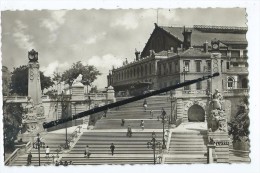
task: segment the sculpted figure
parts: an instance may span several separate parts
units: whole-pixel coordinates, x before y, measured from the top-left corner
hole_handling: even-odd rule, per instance
[[[73,85],[80,83],[81,83],[83,75],[82,74],[78,74],[80,75],[73,81]]]
[[[216,89],[214,94],[213,95],[212,104],[213,102],[213,110],[217,109],[220,110],[222,109],[222,102],[223,98],[220,92]]]

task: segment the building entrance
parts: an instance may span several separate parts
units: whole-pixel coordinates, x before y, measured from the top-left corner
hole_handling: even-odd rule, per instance
[[[205,120],[205,113],[204,109],[200,106],[195,104],[196,105],[191,106],[188,111],[188,121],[191,122],[204,122]]]

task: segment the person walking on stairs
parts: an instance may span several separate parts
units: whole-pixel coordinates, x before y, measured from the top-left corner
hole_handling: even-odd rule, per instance
[[[27,165],[31,165],[32,155],[30,151],[27,157]]]
[[[47,146],[45,151],[47,159],[48,157],[49,159],[50,148]]]
[[[85,149],[84,156],[85,158],[89,158],[90,154],[89,146],[87,145]]]
[[[142,129],[143,131],[144,129],[144,120],[141,120],[140,126]]]
[[[128,125],[127,131],[127,135],[128,137],[132,137],[132,130],[130,125]]]
[[[114,144],[112,142],[110,148],[112,155],[113,156],[115,148]]]
[[[147,107],[147,103],[146,98],[143,103],[144,111],[146,112]]]

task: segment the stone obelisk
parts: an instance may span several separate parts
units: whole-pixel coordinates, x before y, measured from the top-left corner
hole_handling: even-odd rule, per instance
[[[41,93],[41,88],[40,75],[38,59],[38,52],[32,49],[28,54],[29,61],[28,66],[28,99],[23,112],[22,122],[23,128],[22,126],[21,134],[17,137],[23,139],[23,141],[28,141],[35,142],[34,138],[38,132],[39,133],[43,131],[43,127],[42,125],[45,120],[44,113],[44,108],[42,104]]]
[[[219,41],[215,39],[211,43],[212,47],[211,58],[211,74],[219,72],[219,76],[213,79],[211,79],[211,84],[210,91],[212,95],[211,94],[211,98],[209,101],[209,105],[208,130],[208,135],[210,143],[209,145],[215,147],[215,152],[217,159],[216,161],[219,163],[228,163],[229,161],[229,142],[227,124],[227,113],[225,110],[225,105],[228,103],[224,99],[222,95],[222,90],[223,86],[222,81],[222,71],[221,58],[221,54],[219,50]]]

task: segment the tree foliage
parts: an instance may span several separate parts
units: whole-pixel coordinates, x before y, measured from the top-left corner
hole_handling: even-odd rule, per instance
[[[98,75],[102,75],[101,74],[94,66],[90,65],[83,65],[82,62],[79,61],[75,63],[74,62],[70,69],[66,70],[62,75],[62,81],[63,81],[71,86],[73,82],[79,75],[80,74],[82,74],[82,81],[81,81],[83,85],[85,85],[89,86],[96,80]]]
[[[11,78],[11,74],[7,67],[3,66],[2,67],[2,82],[3,92],[3,96],[7,96],[9,94],[9,90]]]
[[[13,70],[11,78],[11,83],[10,87],[11,91],[10,90],[11,94],[15,94],[25,96],[29,95],[28,94],[28,66],[25,65],[18,67]],[[42,92],[45,88],[46,89],[53,85],[54,83],[50,77],[46,77],[43,73],[44,72],[40,72],[41,88]]]
[[[249,137],[249,126],[250,122],[248,114],[249,113],[248,108],[248,102],[247,98],[244,98],[243,103],[242,101],[238,108],[238,111],[235,117],[234,116],[228,124],[229,126],[229,135],[233,136],[232,137],[234,142],[239,141],[247,141],[249,140],[248,135]]]
[[[53,85],[54,85],[54,83],[51,78],[51,77],[46,76],[43,74],[44,73],[40,71],[40,74],[41,88],[43,94],[43,90],[46,89],[47,89]]]
[[[14,143],[17,138],[18,133],[20,129],[20,127],[19,127],[22,123],[22,113],[23,109],[21,103],[8,103],[8,104],[4,102],[3,104],[4,120],[3,118],[4,134],[4,147],[6,151],[12,151],[14,148]]]
[[[13,70],[11,78],[11,83],[10,87],[11,91],[11,94],[15,94],[19,95],[24,96],[28,95],[28,67],[25,65],[18,67]]]
[[[98,91],[97,86],[92,86],[90,92],[91,93],[97,93]]]

